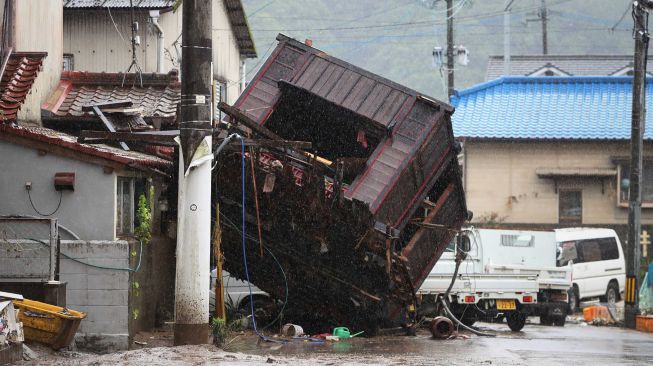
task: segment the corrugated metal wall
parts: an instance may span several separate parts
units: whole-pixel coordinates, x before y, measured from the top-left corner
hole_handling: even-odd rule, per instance
[[[114,9],[113,11],[103,10],[64,11],[64,53],[73,54],[75,69],[80,70],[102,72],[125,72],[132,61],[130,40],[131,36],[130,15],[128,11]],[[141,38],[141,45],[137,47],[137,55],[138,63],[144,72],[151,72],[156,71],[156,38],[148,28],[148,13],[140,11],[135,13],[135,18],[139,23],[139,34]],[[115,26],[111,19],[115,20]]]
[[[65,10],[64,15],[64,53],[74,54],[74,69],[98,72],[124,72],[132,62],[130,40],[131,32],[129,11],[112,9],[110,15],[108,8],[98,10]],[[232,104],[240,93],[239,73],[240,69],[240,57],[239,50],[228,19],[223,1],[215,0],[213,13],[214,63],[214,74],[217,80],[228,82],[227,101]],[[179,69],[179,54],[181,50],[181,33],[182,19],[180,10],[175,13],[171,12],[161,14],[159,22],[165,33],[164,46],[164,67],[166,72],[174,68]],[[141,38],[141,45],[137,47],[137,59],[143,72],[156,72],[157,50],[157,38],[148,22],[148,11],[136,11],[136,19],[139,23],[139,34]]]

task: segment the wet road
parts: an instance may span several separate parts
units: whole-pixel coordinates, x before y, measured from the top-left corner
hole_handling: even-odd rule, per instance
[[[256,343],[255,339],[249,337],[234,341],[226,350],[273,357],[281,361],[286,357],[323,362],[345,362],[394,365],[399,364],[451,364],[548,365],[634,365],[653,364],[653,335],[614,327],[600,327],[569,323],[564,327],[550,327],[533,324],[528,325],[520,332],[511,332],[505,324],[476,323],[482,328],[494,331],[498,337],[491,338],[472,335],[469,339],[433,340],[426,331],[420,332],[417,337],[394,336],[390,337],[360,338],[332,343],[316,344],[297,342],[281,346],[273,343]]]
[[[614,327],[600,327],[568,323],[565,327],[546,327],[529,323],[521,332],[511,333],[505,324],[493,324],[477,323],[483,329],[497,333],[497,337],[489,338],[472,335],[468,339],[434,340],[426,330],[420,331],[416,337],[392,336],[361,338],[318,344],[303,342],[294,342],[282,345],[278,343],[259,342],[257,337],[250,333],[238,336],[223,350],[210,345],[172,347],[152,344],[156,348],[145,348],[103,355],[97,355],[74,352],[54,352],[42,346],[36,349],[39,356],[36,360],[19,362],[20,365],[69,366],[162,365],[171,366],[224,365],[231,366],[268,364],[302,366],[333,365],[448,365],[492,365],[511,366],[534,365],[589,365],[594,366],[617,365],[653,365],[653,335]],[[171,335],[165,339],[172,340]]]

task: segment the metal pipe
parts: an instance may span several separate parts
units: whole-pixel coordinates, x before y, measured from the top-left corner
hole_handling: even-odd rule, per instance
[[[58,247],[58,232],[57,221],[56,217],[55,219],[50,219],[50,239],[49,237],[50,245],[50,259],[49,274],[48,283],[58,283],[55,278],[56,276],[56,267]]]
[[[161,13],[157,10],[151,10],[149,13],[150,21],[157,35],[157,73],[165,73],[164,66],[164,32],[158,21]]]

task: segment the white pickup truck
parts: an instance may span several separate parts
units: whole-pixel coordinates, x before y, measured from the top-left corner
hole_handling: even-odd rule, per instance
[[[465,229],[462,234],[469,238],[470,244],[466,259],[461,263],[454,283],[448,297],[452,313],[466,325],[470,325],[480,319],[506,319],[511,330],[516,331],[523,329],[527,315],[540,316],[541,323],[547,325],[564,325],[567,312],[567,292],[571,285],[571,267],[556,267],[556,242],[555,232],[481,229]],[[457,245],[455,240],[449,246],[418,291],[422,299],[421,313],[427,315],[434,312],[439,312],[437,297],[443,295],[450,284],[454,273]]]

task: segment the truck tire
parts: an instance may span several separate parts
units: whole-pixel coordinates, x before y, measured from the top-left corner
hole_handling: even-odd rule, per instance
[[[554,317],[553,318],[553,324],[556,326],[564,327],[566,320],[566,316],[556,316]]]
[[[549,326],[553,325],[554,321],[549,315],[540,315],[540,324],[544,326]]]
[[[509,327],[512,331],[520,331],[525,325],[526,319],[526,315],[516,311],[508,314],[507,315],[506,319]]]
[[[609,306],[615,306],[615,302],[619,301],[619,289],[617,284],[613,281],[612,281],[608,284],[605,295],[599,297],[601,303],[606,303],[608,307]]]
[[[569,313],[571,314],[575,313],[579,310],[579,306],[580,302],[578,288],[575,284],[573,287],[568,290],[568,295]]]

